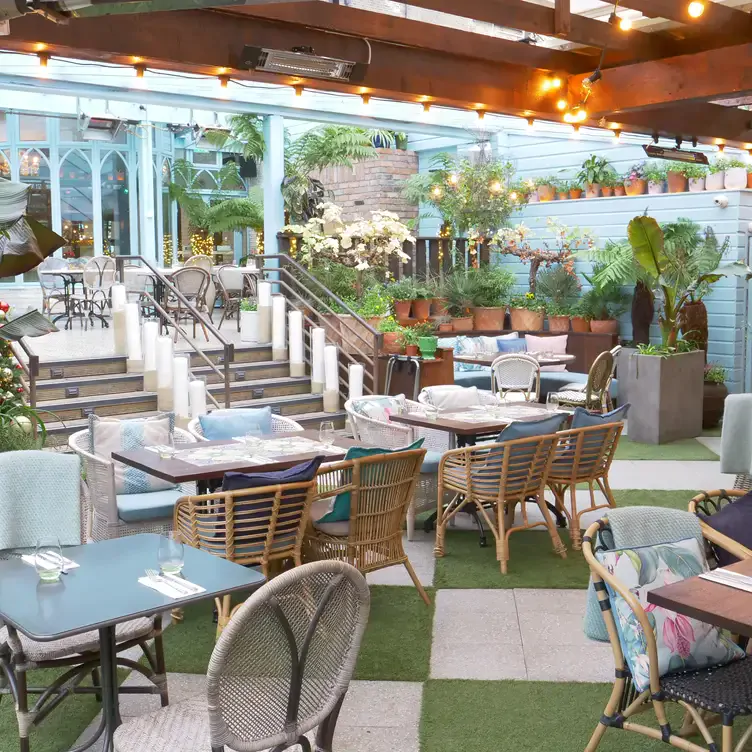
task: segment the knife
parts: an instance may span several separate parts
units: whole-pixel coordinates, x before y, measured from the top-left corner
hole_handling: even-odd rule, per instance
[[[162,573],[162,577],[177,589],[189,595],[195,594],[202,591],[196,589],[199,587],[191,583],[188,583],[183,579],[171,573]]]

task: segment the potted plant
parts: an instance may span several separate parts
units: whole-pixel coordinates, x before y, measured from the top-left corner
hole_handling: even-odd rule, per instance
[[[690,166],[694,167],[696,165],[686,165],[682,163],[671,163],[666,172],[666,180],[669,193],[678,193],[687,191],[688,183],[688,176],[685,168]]]
[[[368,287],[360,299],[352,306],[356,313],[370,325],[377,328],[382,319],[389,314],[392,302],[386,289],[383,285],[377,284],[373,284]]]
[[[601,192],[603,197],[611,197],[615,195],[615,190],[617,186],[623,189],[621,177],[617,174],[615,170],[611,169],[601,178]]]
[[[447,300],[447,309],[452,321],[453,331],[470,331],[473,327],[473,317],[471,313],[473,293],[473,284],[464,269],[457,269],[445,278],[445,283],[444,287]]]
[[[571,315],[573,309],[571,305],[553,302],[547,302],[546,309],[548,324],[548,331],[554,333],[565,333],[569,332]]]
[[[518,331],[542,331],[543,327],[546,309],[545,302],[541,299],[537,298],[534,293],[529,292],[523,295],[514,296],[510,302],[511,325],[513,330]]]
[[[240,333],[242,342],[253,343],[258,343],[258,321],[257,302],[244,297],[240,303]]]
[[[748,164],[747,167],[747,186],[745,186],[749,189],[752,188],[752,164]]]
[[[573,332],[584,333],[590,332],[590,314],[586,307],[581,300],[572,310],[571,321],[571,327]]]
[[[707,429],[716,427],[719,423],[723,414],[725,401],[728,394],[728,389],[725,384],[726,378],[726,369],[718,364],[707,363],[704,370],[703,395],[703,413],[702,428]]]
[[[570,319],[575,301],[580,293],[581,285],[572,267],[562,264],[557,264],[542,270],[538,273],[536,288],[536,294],[545,299],[550,332],[568,332],[570,327]]]
[[[590,331],[595,333],[610,334],[618,334],[619,330],[618,318],[626,311],[629,301],[629,295],[624,291],[619,283],[608,281],[604,282],[599,275],[602,270],[601,264],[595,263],[592,275],[584,275],[586,280],[593,286],[584,295],[582,301],[582,309],[586,311],[590,320]]]
[[[434,358],[438,343],[438,337],[435,336],[435,325],[431,322],[423,322],[417,324],[412,328],[417,337],[417,342],[422,358]]]
[[[640,162],[632,165],[625,174],[623,183],[625,190],[627,196],[643,195],[646,191],[647,187],[647,183],[644,172],[644,162]]]
[[[394,315],[398,320],[409,318],[411,309],[413,302],[416,297],[416,285],[413,277],[406,277],[401,280],[389,284],[387,288],[387,294],[392,300],[392,304]]]
[[[688,190],[691,192],[700,192],[705,190],[705,181],[708,170],[707,166],[698,164],[684,164],[681,168],[682,172],[688,180]]]
[[[573,184],[569,181],[561,180],[557,182],[556,188],[557,196],[558,200],[566,200],[570,198],[570,189]]]
[[[415,298],[413,299],[412,308],[413,316],[420,321],[424,321],[430,317],[431,305],[434,293],[427,285],[416,282],[414,292]]]
[[[649,160],[644,165],[643,172],[648,184],[648,193],[654,195],[662,194],[664,191],[664,182],[666,178],[666,169],[665,165],[653,160]]]
[[[431,277],[427,282],[427,286],[431,292],[432,296],[431,305],[431,309],[433,317],[443,317],[447,316],[447,300],[445,294],[444,284],[443,280],[438,277]]]
[[[418,356],[418,332],[416,331],[416,327],[402,327],[400,334],[400,342],[404,349],[406,355],[411,356]]]
[[[382,349],[383,353],[398,354],[402,352],[403,348],[401,336],[402,328],[394,317],[388,316],[380,321],[378,328],[383,334],[383,344]]]
[[[614,196],[621,197],[626,196],[626,190],[624,182],[624,177],[621,175],[617,175],[617,179],[616,183],[614,187]]]
[[[539,202],[545,202],[554,200],[557,187],[557,178],[553,177],[536,178],[537,193]]]
[[[570,199],[576,200],[581,198],[583,191],[582,185],[577,181],[573,181],[569,183],[569,195]]]
[[[724,190],[724,172],[728,161],[724,158],[718,158],[709,164],[708,169],[708,173],[706,177],[705,188],[709,191]]]
[[[499,265],[495,266],[485,265],[478,268],[468,269],[467,274],[472,293],[474,325],[474,330],[481,330],[500,331],[504,329],[504,318],[506,310],[506,300],[515,283],[515,276],[513,272]]]
[[[740,190],[747,187],[747,164],[741,160],[735,159],[728,159],[724,171],[724,186],[726,190]]]
[[[607,159],[592,154],[582,163],[582,167],[576,178],[585,185],[586,193],[586,198],[594,198],[600,196],[601,185],[601,181],[614,171]]]
[[[452,320],[451,316],[447,315],[434,317],[434,321],[437,325],[438,332],[442,332],[444,333],[453,331],[453,327]]]

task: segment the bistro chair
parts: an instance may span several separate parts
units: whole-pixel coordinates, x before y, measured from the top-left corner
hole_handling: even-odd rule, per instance
[[[58,305],[66,306],[66,285],[63,277],[53,275],[39,274],[38,277],[42,293],[42,313],[46,313],[49,317],[53,315],[53,308]],[[53,257],[48,257],[40,264],[38,268],[40,272],[47,270],[62,270],[67,268],[67,264],[64,259]]]
[[[114,735],[114,752],[222,752],[226,749],[253,752],[271,749],[277,752],[298,748],[312,750],[306,735],[316,729],[314,748],[321,752],[332,752],[336,723],[350,683],[369,616],[370,597],[365,578],[352,567],[340,562],[316,562],[288,571],[263,586],[238,608],[213,650],[207,673],[207,696],[184,701],[122,724]]]
[[[611,695],[584,752],[596,752],[606,732],[624,731],[636,733],[688,752],[741,752],[752,735],[751,725],[734,741],[734,722],[737,716],[752,714],[752,662],[726,633],[685,616],[654,606],[646,607],[646,593],[661,585],[683,580],[708,569],[701,546],[695,538],[667,539],[665,529],[659,545],[638,547],[632,556],[618,554],[621,549],[611,551],[609,519],[604,518],[589,526],[583,539],[583,553],[591,571],[592,581],[613,652],[616,677]],[[671,702],[679,704],[686,711],[681,728],[672,728],[665,706]],[[714,742],[709,726],[718,720],[722,722],[721,743]],[[656,727],[637,723],[636,716],[647,713],[654,715]],[[635,562],[650,561],[648,572],[644,574]],[[682,657],[675,668],[669,658],[678,654]],[[702,744],[688,740],[688,735],[700,735]],[[678,632],[682,637],[680,646],[671,643]],[[701,647],[695,656],[695,644]]]
[[[237,325],[237,331],[240,332],[240,303],[243,298],[244,284],[244,274],[237,265],[228,264],[219,267],[217,271],[217,280],[220,290],[219,294],[222,300],[223,310],[219,325],[220,329],[225,318],[229,318],[235,317]]]
[[[206,309],[210,319],[212,321],[214,307],[217,295],[216,288],[213,280],[214,266],[214,261],[212,257],[202,254],[195,254],[185,261],[184,268],[200,268],[207,272],[209,279],[205,293],[205,301]]]
[[[94,317],[99,318],[104,327],[106,323],[104,317],[106,311],[110,304],[110,291],[116,280],[117,273],[114,259],[106,256],[97,256],[86,261],[83,270],[83,295],[72,295],[72,301],[86,312],[91,323]]]
[[[556,508],[568,518],[573,549],[581,549],[581,535],[580,520],[582,515],[599,509],[616,507],[616,503],[608,481],[608,474],[623,428],[623,422],[584,427],[559,432],[554,458],[548,474],[547,484],[553,493],[556,501]],[[584,508],[578,507],[576,492],[577,484],[587,484],[591,504]],[[596,486],[605,498],[605,503],[598,503],[595,496]],[[570,499],[570,508],[566,509],[565,496],[568,490]]]
[[[737,560],[742,560],[752,558],[752,550],[743,545],[732,537],[721,532],[711,525],[707,520],[720,512],[725,508],[747,495],[748,491],[738,490],[714,490],[697,494],[689,503],[689,512],[697,516],[700,520],[700,526],[707,545],[706,553],[710,561],[715,561],[721,566],[725,566]]]
[[[378,454],[326,465],[319,469],[317,494],[311,513],[311,521],[304,540],[304,560],[338,560],[347,562],[364,574],[395,565],[404,565],[419,594],[427,605],[430,601],[403,548],[402,531],[415,490],[425,452],[422,448],[384,454]],[[349,516],[343,521],[321,522],[330,505],[346,499],[349,494]]]
[[[148,296],[150,294],[156,297],[156,281],[154,275],[148,268],[134,264],[125,264],[123,271],[123,281],[126,291],[126,295],[128,302],[134,302],[138,304],[143,316],[156,316],[156,312]]]
[[[590,369],[584,390],[564,389],[554,393],[555,399],[561,407],[583,407],[588,410],[596,410],[600,412],[608,411],[610,403],[609,391],[611,383],[614,365],[614,357],[610,351],[603,351],[595,360]]]
[[[504,402],[513,401],[523,401],[537,403],[540,395],[540,363],[534,358],[524,354],[504,354],[494,360],[491,366],[491,376],[492,392],[499,395]]]
[[[172,274],[171,280],[177,289],[200,314],[207,311],[206,295],[211,276],[202,268],[194,265],[183,267]],[[192,320],[194,339],[196,335],[196,325],[199,322],[207,341],[209,341],[208,333],[202,321],[198,322],[195,316],[186,307],[182,300],[168,290],[165,306],[168,313],[174,315],[178,325],[181,320]],[[178,333],[176,328],[174,337],[177,342]]]
[[[435,552],[437,558],[445,555],[444,539],[447,525],[467,506],[474,504],[496,538],[496,558],[500,562],[501,574],[507,574],[510,555],[509,538],[513,532],[544,526],[549,532],[555,553],[566,559],[566,549],[559,536],[544,497],[545,488],[558,439],[554,433],[540,436],[460,448],[445,453],[440,463]],[[527,502],[536,503],[543,516],[543,521],[530,522],[527,513]],[[452,492],[455,496],[449,505],[443,505],[444,492]],[[521,507],[522,524],[515,524],[515,511],[517,505]]]
[[[271,419],[272,433],[284,433],[304,430],[303,426],[293,419],[280,415],[272,414]],[[199,418],[194,418],[187,424],[187,430],[196,441],[207,441],[204,435],[200,420]]]
[[[618,355],[623,348],[621,345],[617,345],[610,350],[614,360],[611,371],[611,377],[606,394],[607,405],[606,406],[607,410],[611,410],[613,406],[611,395],[611,384],[615,375],[618,362]],[[567,384],[563,387],[563,391],[585,391],[587,384],[576,382],[574,383]]]

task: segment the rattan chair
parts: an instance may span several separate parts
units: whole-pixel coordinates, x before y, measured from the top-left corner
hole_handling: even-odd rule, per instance
[[[396,565],[403,564],[420,595],[427,604],[431,602],[415,572],[403,547],[402,530],[416,487],[425,450],[419,449],[377,455],[335,463],[320,468],[317,478],[318,488],[309,526],[304,541],[304,560],[341,560],[353,565],[363,574]],[[350,493],[350,516],[347,522],[316,523],[328,506],[330,499],[341,493]]]
[[[72,300],[77,302],[87,312],[90,322],[94,316],[99,318],[103,326],[105,325],[104,316],[106,311],[110,304],[110,291],[116,280],[117,275],[116,266],[114,259],[106,256],[98,256],[90,259],[86,262],[83,271],[83,297],[76,295],[72,296]]]
[[[42,293],[42,312],[50,316],[53,314],[53,307],[60,305],[65,306],[66,300],[66,287],[64,279],[60,276],[40,274],[38,278]],[[39,271],[50,270],[61,270],[67,268],[67,264],[64,259],[53,257],[47,257],[39,266]]]
[[[315,479],[305,483],[279,484],[257,488],[231,491],[219,491],[215,493],[181,498],[175,506],[174,527],[185,544],[244,566],[260,566],[264,575],[270,578],[272,564],[290,560],[298,567],[301,563],[301,546],[316,487]],[[217,599],[218,619],[218,635],[224,629],[230,617],[231,600],[230,595]]]
[[[633,732],[688,752],[741,752],[752,734],[752,725],[748,727],[735,744],[733,737],[733,725],[736,716],[752,714],[752,660],[738,660],[723,666],[659,676],[657,648],[653,624],[632,591],[610,573],[595,557],[599,537],[608,527],[608,519],[601,519],[589,527],[583,539],[583,553],[589,566],[614,656],[616,677],[610,699],[584,752],[595,752],[609,728]],[[650,687],[641,693],[636,688],[622,650],[609,594],[605,583],[622,597],[640,623],[649,663]],[[685,722],[678,733],[673,730],[666,713],[666,702],[676,702],[686,711]],[[715,743],[709,729],[712,720],[717,722],[719,715],[723,723],[721,744]],[[634,716],[653,711],[658,727],[636,723]],[[689,734],[701,734],[705,743],[701,745],[686,738]]]
[[[540,393],[540,363],[534,358],[524,354],[504,354],[495,359],[491,366],[491,378],[492,392],[499,395],[504,401],[515,401],[538,402]]]
[[[623,423],[612,423],[599,426],[592,426],[559,432],[554,459],[548,474],[547,484],[553,493],[556,501],[556,508],[566,516],[569,522],[572,544],[575,549],[581,548],[581,536],[580,519],[583,514],[599,509],[616,507],[616,503],[608,481],[608,475],[623,427]],[[577,504],[576,488],[579,483],[587,484],[590,498],[590,506],[580,509]],[[595,495],[596,486],[603,494],[607,502],[598,504]],[[566,509],[565,496],[568,490],[570,499],[570,508]]]
[[[200,268],[207,272],[209,278],[206,290],[204,296],[204,301],[210,320],[213,320],[213,311],[217,295],[216,287],[213,280],[214,266],[213,257],[202,254],[194,254],[185,261],[184,268]]]
[[[341,562],[317,562],[286,572],[259,589],[236,611],[214,649],[207,672],[207,697],[192,699],[126,722],[115,732],[114,752],[222,752],[227,749],[249,752],[272,749],[279,752],[293,748],[311,751],[310,743],[304,735],[316,729],[314,747],[319,752],[333,752],[334,728],[352,676],[369,615],[370,599],[365,579],[355,569]]]
[[[219,267],[216,275],[223,307],[223,311],[219,324],[221,326],[226,317],[229,319],[235,317],[237,325],[237,331],[240,332],[240,303],[243,298],[244,282],[244,275],[238,266],[232,264],[228,264]]]
[[[613,407],[610,390],[611,384],[615,375],[618,362],[618,355],[623,348],[621,345],[617,345],[610,350],[614,360],[611,371],[611,376],[606,394],[606,399],[607,401],[606,408],[609,412]],[[566,384],[561,391],[585,391],[587,384],[576,382],[574,383]]]
[[[748,492],[744,490],[714,490],[701,493],[692,498],[689,503],[689,510],[692,514],[710,516],[719,511],[724,506],[732,503],[739,498],[745,496]],[[700,525],[708,549],[709,559],[718,560],[717,548],[723,549],[733,556],[740,560],[752,558],[752,551],[736,541],[711,527],[704,520],[700,519]]]
[[[191,267],[184,267],[172,274],[171,281],[179,291],[199,313],[207,312],[207,301],[206,297],[208,286],[211,280],[210,274],[203,269],[195,265]],[[168,290],[168,294],[165,303],[165,307],[168,313],[174,315],[178,323],[182,320],[190,320],[193,324],[193,336],[196,337],[196,319],[186,307],[182,300]],[[208,333],[203,322],[199,322],[207,341],[209,341]],[[179,334],[176,329],[174,337],[176,342]]]
[[[503,575],[508,572],[509,540],[511,533],[544,525],[548,530],[555,552],[566,559],[566,549],[559,536],[544,497],[545,487],[558,439],[556,434],[455,449],[446,453],[440,464],[435,553],[438,558],[445,555],[444,543],[447,524],[468,505],[475,504],[496,538],[496,555]],[[530,522],[527,513],[526,502],[535,502],[544,517],[544,521]],[[447,491],[454,493],[453,501],[445,507],[442,496]],[[521,509],[522,524],[515,524],[515,510],[518,503]]]
[[[120,518],[118,507],[118,500],[115,490],[114,466],[112,459],[96,455],[90,452],[90,435],[88,429],[74,433],[69,437],[68,446],[82,458],[85,473],[92,518],[90,527],[92,539],[96,541],[142,533],[162,533],[172,529],[172,515],[135,522],[127,522]],[[174,444],[189,444],[195,441],[192,435],[182,429],[174,428]],[[179,486],[175,493],[175,501],[182,495],[195,493],[195,483],[187,483]]]
[[[603,351],[595,360],[590,369],[585,389],[581,391],[565,389],[554,393],[559,405],[567,407],[583,407],[589,410],[596,410],[600,412],[607,411],[610,404],[609,388],[611,383],[614,364],[614,357],[610,351]]]
[[[292,419],[284,416],[272,414],[271,419],[272,433],[282,433],[298,431],[302,431],[305,429],[299,423]],[[204,435],[199,418],[194,418],[187,424],[187,430],[196,441],[207,441]]]

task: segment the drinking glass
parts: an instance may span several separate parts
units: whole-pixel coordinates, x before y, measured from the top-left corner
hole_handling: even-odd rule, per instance
[[[158,555],[158,560],[161,571],[170,574],[180,574],[184,565],[184,546],[177,532],[172,531],[160,536]]]
[[[319,436],[319,441],[326,446],[332,446],[335,440],[335,432],[334,423],[331,421],[322,421],[320,425]]]
[[[546,407],[547,411],[552,412],[557,412],[559,408],[559,404],[558,397],[555,393],[548,393],[546,400]]]
[[[159,450],[159,455],[160,459],[173,459],[177,452],[174,440],[174,433],[169,433],[163,445],[160,445]]]
[[[425,412],[425,416],[428,420],[435,421],[438,419],[439,413],[439,409],[433,406],[427,405],[424,407]]]
[[[258,447],[262,440],[262,432],[259,426],[253,426],[243,435],[243,440],[247,448],[252,451]]]
[[[62,552],[62,548],[57,537],[48,537],[38,539],[35,552],[35,567],[40,578],[44,582],[54,582],[59,580],[61,573],[64,569]]]

